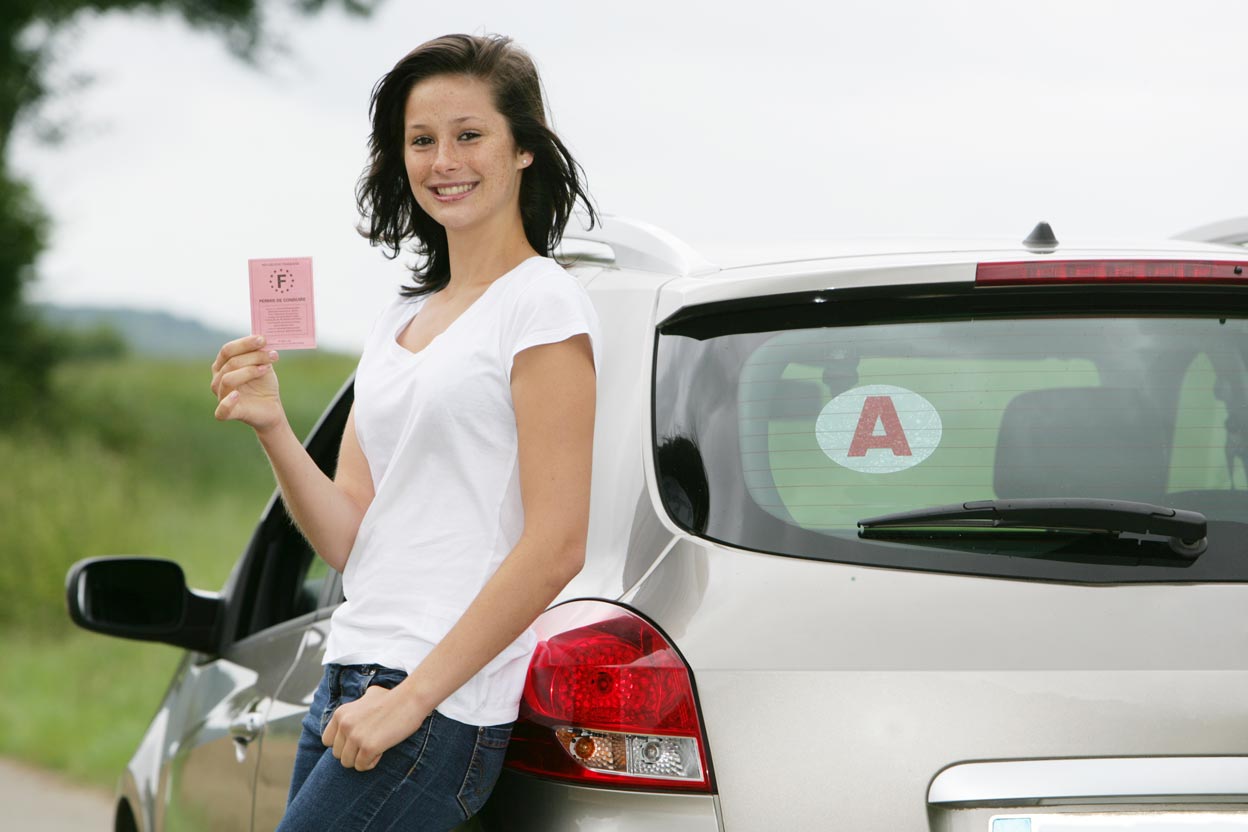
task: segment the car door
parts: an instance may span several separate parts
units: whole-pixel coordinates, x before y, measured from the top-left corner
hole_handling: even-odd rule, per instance
[[[289,550],[300,549],[299,563],[304,564],[296,590],[298,615],[270,628],[273,662],[284,662],[285,671],[266,711],[254,789],[253,829],[270,831],[276,827],[284,811],[302,720],[307,711],[321,676],[321,662],[331,614],[341,599],[341,576],[314,554],[304,538],[288,524],[297,540],[289,540],[282,545]],[[332,475],[348,413],[353,400],[353,388],[348,384],[327,411],[307,442],[308,451],[326,473]]]
[[[317,557],[304,583],[310,587],[318,582],[323,583],[317,609],[290,624],[298,630],[299,644],[278,689],[268,707],[259,762],[255,778],[254,830],[271,830],[276,827],[284,812],[293,765],[303,721],[322,675],[322,660],[332,609],[340,602],[338,577]]]
[[[165,807],[163,828],[173,830],[223,829],[246,830],[253,828],[272,829],[281,817],[294,751],[284,740],[293,724],[297,741],[298,722],[308,706],[301,693],[284,693],[283,685],[301,655],[316,654],[328,622],[330,600],[338,590],[337,576],[313,551],[291,520],[278,494],[273,496],[250,543],[227,587],[228,607],[224,647],[218,655],[190,655],[175,686],[181,690],[180,729],[173,731],[162,783]],[[306,447],[323,470],[332,475],[339,441],[352,398],[349,384],[315,427]],[[270,755],[264,748],[269,735],[274,737]],[[271,719],[276,728],[267,731]]]
[[[182,688],[187,694],[185,729],[172,743],[164,777],[164,828],[172,830],[252,829],[253,786],[260,756],[260,738],[275,695],[303,638],[299,619],[269,631],[263,631],[228,647],[220,656],[187,666]]]

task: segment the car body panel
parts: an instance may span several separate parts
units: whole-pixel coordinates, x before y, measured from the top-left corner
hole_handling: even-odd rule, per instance
[[[763,555],[685,539],[678,544],[627,601],[658,623],[680,648],[694,673],[726,829],[811,828],[835,817],[838,827],[920,829],[927,821],[929,784],[941,771],[960,762],[1070,756],[1233,755],[1248,752],[1248,625],[1238,613],[1248,601],[1244,585],[1084,586],[910,572]],[[1248,806],[1248,782],[1241,798]]]
[[[247,829],[251,826],[254,781],[262,750],[261,736],[268,711],[304,635],[297,623],[244,640],[228,648],[221,656],[189,661],[164,706],[170,709],[169,726],[166,732],[154,830]],[[240,732],[249,715],[255,728],[250,740],[244,742]]]
[[[765,243],[730,246],[714,254],[719,270],[704,273],[710,279],[731,278],[736,272],[792,266],[807,270],[826,261],[869,260],[880,262],[921,259],[925,262],[940,262],[946,258],[999,260],[1028,259],[1037,253],[1023,244],[1021,235],[1017,240],[988,237],[962,237],[928,236],[896,237],[881,235],[800,243]],[[1239,218],[1193,229],[1168,239],[1144,238],[1059,238],[1055,253],[1082,259],[1108,252],[1117,256],[1127,252],[1169,258],[1182,253],[1194,253],[1203,258],[1235,250],[1220,238],[1237,239],[1245,225],[1245,218]],[[1214,229],[1219,233],[1206,235],[1205,228]]]
[[[157,808],[163,804],[164,760],[168,742],[171,715],[176,707],[180,716],[186,711],[178,705],[187,668],[192,660],[192,653],[185,653],[180,661],[163,699],[120,778],[116,790],[117,804],[126,803],[141,831],[163,829],[163,820]]]
[[[950,255],[949,262],[936,263],[916,256],[912,262],[904,262],[904,258],[894,258],[883,262],[862,260],[824,261],[801,268],[788,264],[722,273],[714,279],[680,278],[664,286],[659,298],[656,317],[660,322],[686,307],[736,299],[868,286],[918,285],[974,282],[976,261],[969,261],[960,255]]]
[[[322,661],[329,625],[330,610],[320,610],[309,619],[298,623],[302,635],[295,658],[274,696],[265,725],[261,758],[256,774],[254,793],[254,828],[260,830],[274,829],[284,812],[303,721],[323,673]]]
[[[559,594],[556,602],[577,597],[617,597],[643,574],[674,536],[660,521],[657,505],[648,497],[642,461],[650,453],[649,412],[651,358],[653,346],[653,320],[657,291],[671,276],[606,271],[595,277],[588,290],[599,317],[603,343],[599,357],[600,377],[611,381],[598,384],[586,567]]]
[[[682,277],[665,284],[659,298],[656,319],[662,321],[684,307],[733,299],[830,289],[974,282],[976,266],[982,262],[1019,262],[1061,259],[1097,260],[1150,259],[1163,260],[1182,259],[1248,262],[1248,253],[1241,248],[1186,242],[1175,242],[1165,246],[1129,249],[1090,246],[1081,250],[1064,247],[1051,254],[1041,254],[1023,249],[948,250],[893,254],[855,254],[842,257],[751,266],[721,271],[710,277]]]
[[[480,817],[483,828],[506,830],[510,832],[546,832],[563,829],[581,832],[722,832],[717,811],[717,799],[712,795],[658,794],[571,786],[505,770]]]
[[[1199,241],[1232,245],[1243,245],[1248,244],[1248,217],[1236,217],[1189,229],[1173,237],[1177,240]]]
[[[1236,583],[1088,585],[978,577],[860,566],[758,553],[714,544],[685,536],[641,585],[622,599],[658,623],[677,643],[691,667],[807,671],[1153,670],[1248,671],[1248,617],[1233,613],[1248,603],[1248,586]]]

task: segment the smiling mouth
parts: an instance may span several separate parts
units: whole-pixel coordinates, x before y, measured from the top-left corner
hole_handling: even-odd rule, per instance
[[[439,196],[457,196],[467,193],[475,188],[477,183],[465,183],[455,185],[440,187],[433,187],[432,190]]]

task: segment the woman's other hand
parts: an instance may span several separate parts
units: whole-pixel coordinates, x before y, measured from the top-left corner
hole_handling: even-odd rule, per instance
[[[214,416],[219,420],[237,420],[249,425],[258,432],[264,432],[281,423],[285,416],[280,400],[278,380],[272,366],[278,358],[277,352],[264,349],[264,336],[251,335],[227,343],[222,347],[213,363],[211,388],[219,401]]]
[[[345,767],[363,772],[375,768],[383,753],[416,732],[432,710],[416,704],[414,699],[401,688],[389,689],[375,685],[367,688],[359,699],[339,706],[334,712],[322,735],[322,744],[332,749],[333,756]]]

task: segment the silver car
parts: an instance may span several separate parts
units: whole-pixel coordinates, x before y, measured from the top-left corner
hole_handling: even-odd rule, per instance
[[[1148,245],[1069,245],[1042,224],[1022,241],[842,246],[823,259],[713,266],[663,231],[612,217],[601,231],[570,234],[564,248],[599,311],[603,334],[587,566],[544,617],[504,775],[473,829],[598,832],[797,829],[1011,832],[1248,829],[1248,251],[1248,222],[1226,223]],[[71,615],[87,629],[185,646],[188,652],[119,785],[116,830],[273,829],[282,812],[301,719],[319,679],[329,615],[342,598],[340,578],[314,556],[275,497],[221,593],[189,591],[176,564],[146,559],[93,559],[76,564],[67,581]],[[348,383],[314,430],[307,447],[330,470],[352,395]]]

